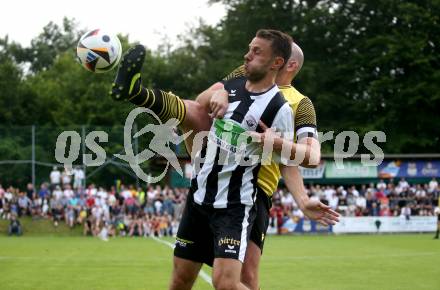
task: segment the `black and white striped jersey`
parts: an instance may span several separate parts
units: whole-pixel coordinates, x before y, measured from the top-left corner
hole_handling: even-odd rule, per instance
[[[242,77],[227,81],[224,85],[229,94],[229,105],[224,118],[215,120],[210,130],[206,147],[202,150],[204,157],[204,162],[200,170],[192,179],[191,190],[194,195],[194,201],[199,204],[221,208],[226,208],[236,204],[253,205],[256,192],[257,177],[260,169],[262,153],[261,145],[252,141],[249,132],[253,131],[262,132],[259,122],[260,120],[269,127],[275,127],[278,132],[282,133],[294,134],[293,114],[291,108],[275,85],[265,92],[261,93],[253,93],[245,90],[246,78]]]

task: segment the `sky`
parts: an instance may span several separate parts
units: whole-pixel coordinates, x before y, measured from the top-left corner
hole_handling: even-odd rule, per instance
[[[191,27],[197,26],[199,18],[212,25],[218,23],[225,14],[225,10],[222,4],[209,5],[207,0],[124,0],[109,0],[105,1],[99,0],[82,0],[70,1],[62,0],[58,1],[52,0],[14,0],[12,1],[3,1],[0,6],[0,38],[8,35],[9,39],[20,43],[25,46],[29,46],[31,39],[42,33],[42,28],[51,21],[61,25],[63,17],[75,18],[80,28],[92,29],[99,28],[114,33],[128,34],[130,41],[138,41],[154,50],[166,38],[173,44],[177,42],[177,35],[185,33]]]

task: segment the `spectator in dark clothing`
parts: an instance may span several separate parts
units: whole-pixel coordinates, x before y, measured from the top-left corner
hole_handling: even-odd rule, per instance
[[[22,229],[20,221],[17,218],[15,214],[13,214],[12,216],[11,214],[10,224],[8,228],[8,235],[11,236],[14,234],[18,236],[22,235]]]
[[[35,191],[32,183],[28,183],[27,185],[26,194],[29,199],[29,200],[33,200],[35,197]]]

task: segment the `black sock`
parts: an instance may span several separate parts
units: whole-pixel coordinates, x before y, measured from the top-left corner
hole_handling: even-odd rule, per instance
[[[186,114],[186,108],[183,100],[179,97],[171,93],[168,93],[158,89],[150,90],[152,89],[147,89],[141,86],[136,94],[129,98],[129,101],[135,105],[145,107],[151,109],[159,118],[164,123],[173,118],[177,119],[179,122],[179,124],[183,122]]]

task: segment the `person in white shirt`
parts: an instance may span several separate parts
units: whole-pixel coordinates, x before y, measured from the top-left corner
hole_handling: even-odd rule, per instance
[[[336,192],[333,186],[331,187],[329,186],[328,185],[324,191],[325,197],[327,201],[330,201],[331,197],[332,199],[333,194],[337,193]]]
[[[96,196],[97,193],[97,189],[96,189],[94,184],[91,184],[88,188],[86,192],[87,196]]]
[[[416,187],[415,193],[418,198],[422,198],[426,196],[426,192],[420,184],[419,183]]]
[[[52,189],[55,188],[56,185],[60,185],[61,181],[61,173],[55,165],[53,168],[53,169],[50,174],[50,180]]]
[[[436,179],[435,178],[431,178],[433,179],[429,182],[429,192],[431,193],[435,191],[435,189],[436,191],[438,187],[438,183]]]
[[[293,218],[295,222],[297,222],[303,218],[304,218],[304,214],[303,213],[298,207],[294,207],[292,213],[292,218]]]
[[[319,197],[317,198],[324,199],[325,197],[325,196],[324,192],[321,187],[320,185],[316,185],[316,186],[313,191],[314,191],[314,193]],[[312,186],[311,190],[313,188]]]
[[[101,199],[106,200],[107,200],[108,196],[107,190],[106,192],[102,187],[99,187],[99,189],[97,193],[97,194]]]
[[[409,206],[406,206],[402,207],[401,211],[400,216],[405,218],[406,220],[410,220],[411,212],[411,208]]]
[[[407,189],[409,186],[408,182],[404,179],[406,178],[401,178],[400,182],[399,180],[399,184],[398,186],[403,190]]]
[[[160,214],[162,209],[163,204],[162,203],[160,200],[156,200],[154,203],[155,211],[156,214]]]
[[[293,208],[294,200],[292,194],[288,191],[287,191],[282,194],[281,202],[283,206],[283,208],[289,210],[290,212]]]
[[[128,197],[132,197],[132,192],[128,189],[124,188],[121,192],[121,196],[125,199],[130,198]]]
[[[12,187],[8,188],[4,194],[4,198],[9,202],[11,202],[11,201],[13,197],[12,188],[10,188]]]
[[[376,187],[378,189],[376,190],[383,191],[386,189],[386,182],[385,184],[384,180],[381,179],[377,185]]]
[[[336,210],[338,206],[339,200],[338,196],[336,195],[336,191],[329,200],[329,206],[334,210]]]
[[[360,208],[362,209],[362,212],[366,207],[366,198],[364,196],[360,195],[361,196],[356,197],[355,201],[355,205]]]
[[[116,203],[117,200],[114,194],[109,194],[108,197],[108,204],[110,207],[114,207]]]
[[[84,183],[85,175],[83,169],[80,168],[82,167],[77,167],[73,170],[74,180],[74,186],[73,184],[74,189],[78,189],[80,187],[84,187]]]
[[[68,171],[66,167],[62,174],[61,179],[63,187],[64,188],[67,186],[65,185],[70,185],[71,181],[71,179],[72,171]]]
[[[347,193],[347,192],[344,188],[343,186],[339,186],[337,189],[338,196],[339,195],[343,197],[346,197]]]
[[[359,196],[359,192],[354,185],[352,186],[351,187],[351,191],[354,197],[358,197]]]
[[[59,185],[58,184],[55,188],[55,189],[52,194],[55,198],[57,200],[61,199],[63,195],[63,191],[61,189]]]
[[[66,184],[68,185],[65,185],[64,196],[65,198],[69,199],[73,197],[74,195],[74,193],[72,189],[71,188],[70,184]]]
[[[156,196],[156,194],[152,187],[153,186],[149,186],[147,190],[147,199],[150,201],[154,200]]]

